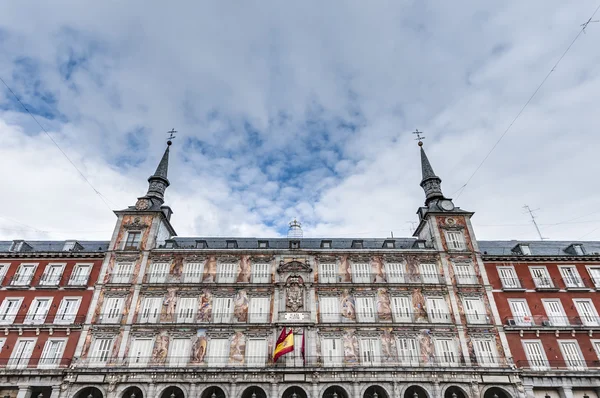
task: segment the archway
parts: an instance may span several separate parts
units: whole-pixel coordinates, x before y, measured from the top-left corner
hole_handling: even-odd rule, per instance
[[[429,398],[429,395],[425,389],[420,386],[414,385],[407,388],[404,394],[404,398]]]
[[[247,388],[243,391],[241,398],[267,398],[266,392],[260,387],[256,386],[252,386]]]
[[[52,387],[32,387],[31,390],[31,398],[50,398],[50,397],[52,393]]]
[[[121,398],[144,398],[142,390],[138,387],[136,386],[132,386],[127,388],[122,392]]]
[[[81,390],[76,394],[75,398],[103,398],[103,394],[98,388],[94,387],[86,387]]]
[[[512,396],[505,390],[501,388],[497,387],[492,387],[488,389],[487,389],[484,394],[484,398],[512,398]]]
[[[444,398],[468,398],[468,397],[464,390],[461,388],[457,386],[450,386],[448,387],[447,387],[444,394]]]
[[[301,387],[291,386],[293,387],[289,387],[282,393],[282,398],[308,398],[306,391],[302,388]]]
[[[161,394],[160,398],[185,398],[185,396],[183,392],[179,387],[175,386],[171,386],[166,388],[165,388]]]
[[[340,386],[335,385],[327,388],[324,392],[322,396],[322,398],[349,398],[348,394],[344,388]]]
[[[366,389],[363,395],[363,398],[389,398],[387,393],[384,388],[378,385],[372,385]]]
[[[217,386],[213,386],[206,388],[201,395],[201,398],[226,398],[224,391],[219,387]]]

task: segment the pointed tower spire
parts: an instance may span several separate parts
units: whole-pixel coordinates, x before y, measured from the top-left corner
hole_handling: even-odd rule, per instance
[[[167,143],[167,147],[159,164],[154,174],[148,178],[149,186],[146,196],[147,197],[158,200],[160,204],[164,203],[164,194],[166,190],[170,183],[167,177],[168,170],[169,150],[172,142],[170,139]]]
[[[422,175],[422,180],[420,184],[424,191],[426,196],[425,205],[429,206],[430,202],[434,200],[440,200],[445,199],[441,189],[441,180],[435,173],[423,148],[422,137],[418,136],[418,144],[420,148]]]

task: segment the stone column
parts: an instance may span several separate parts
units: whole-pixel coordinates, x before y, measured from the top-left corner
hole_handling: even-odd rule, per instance
[[[392,394],[393,398],[400,398],[400,389],[397,381],[394,381],[393,383],[393,387]]]
[[[190,390],[189,394],[190,398],[195,398],[197,397],[197,393],[198,387],[197,383],[193,382],[195,383],[191,383],[190,388]]]
[[[149,382],[148,387],[147,397],[143,397],[146,398],[155,398],[156,392],[156,384],[154,383],[150,383]]]
[[[278,384],[275,380],[271,385],[271,397],[269,398],[278,398],[279,396],[278,389]],[[232,398],[234,398],[233,396]]]
[[[237,392],[237,384],[234,382],[233,381],[230,385],[230,397],[228,398],[236,398]]]
[[[561,386],[558,391],[559,393],[560,398],[573,398],[572,386]]]
[[[313,384],[312,382],[312,397],[308,397],[311,398],[320,398],[319,395],[318,387],[318,383],[314,382]],[[275,398],[279,398],[277,397],[272,397]]]
[[[27,386],[23,386],[25,387],[19,387],[17,398],[31,398],[31,388]]]
[[[352,394],[354,398],[361,398],[360,396],[360,392],[359,383],[357,382],[353,382],[352,389],[353,393]]]
[[[440,387],[439,382],[435,381],[432,385],[432,394],[433,398],[442,398],[441,395],[441,391]]]
[[[523,392],[523,394],[525,398],[534,398],[534,396],[533,385],[523,385],[524,394]]]
[[[60,394],[60,385],[55,385],[51,387],[53,388],[52,389],[51,393],[50,398],[59,398]]]

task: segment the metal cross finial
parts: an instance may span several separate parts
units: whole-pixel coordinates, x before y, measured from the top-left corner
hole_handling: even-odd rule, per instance
[[[412,133],[414,134],[418,137],[414,139],[418,141],[419,146],[421,146],[423,145],[422,140],[427,138],[421,135],[424,132],[420,132],[417,128],[416,131]]]
[[[172,143],[172,139],[176,138],[175,135],[177,132],[173,127],[172,130],[171,130],[166,133],[170,135],[167,138],[167,145],[171,145]]]

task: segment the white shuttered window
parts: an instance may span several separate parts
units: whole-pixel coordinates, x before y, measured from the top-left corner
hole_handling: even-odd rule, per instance
[[[357,317],[357,322],[375,322],[375,316],[374,299],[371,297],[356,297]]]

